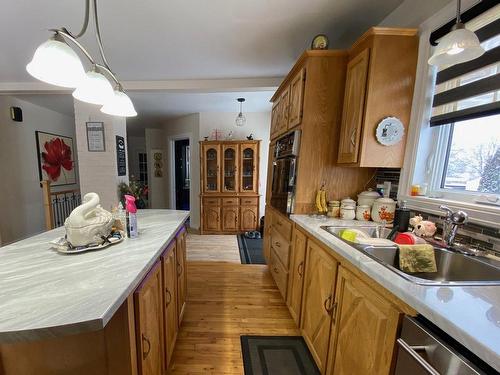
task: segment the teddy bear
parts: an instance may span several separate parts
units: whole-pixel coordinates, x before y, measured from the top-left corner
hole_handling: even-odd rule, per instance
[[[421,237],[432,237],[435,233],[437,228],[436,227],[435,223],[434,223],[430,221],[423,220],[422,216],[420,215],[414,216],[416,217],[411,218],[409,222],[410,224],[413,228],[413,233],[418,236]]]

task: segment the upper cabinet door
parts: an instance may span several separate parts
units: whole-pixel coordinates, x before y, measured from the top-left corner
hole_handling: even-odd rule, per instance
[[[338,163],[355,163],[358,161],[359,145],[363,120],[365,102],[365,98],[369,64],[369,57],[370,49],[366,48],[348,63],[344,100],[338,157]]]
[[[281,110],[279,98],[273,103],[273,105],[271,114],[270,139],[274,139],[278,133],[278,127],[280,120],[281,115],[280,110]]]
[[[277,135],[280,135],[286,132],[288,128],[289,117],[290,97],[290,91],[288,86],[283,92],[280,97],[279,105],[280,109],[279,108],[280,113],[279,120],[277,126]]]
[[[238,190],[238,146],[237,144],[230,144],[228,145],[223,145],[222,148],[223,159],[222,164],[222,192],[229,192],[236,193]]]
[[[257,187],[258,179],[257,180],[258,172],[258,143],[244,143],[240,145],[240,149],[241,157],[240,156],[241,163],[240,174],[241,178],[240,185],[240,192],[248,192],[258,193],[258,185]]]
[[[303,101],[305,77],[305,69],[303,68],[296,75],[290,84],[290,97],[289,114],[289,118],[288,129],[296,126],[300,124],[302,120],[303,106]]]
[[[203,191],[206,193],[216,193],[221,191],[220,186],[220,145],[216,144],[202,144],[202,164],[204,169],[203,172]]]

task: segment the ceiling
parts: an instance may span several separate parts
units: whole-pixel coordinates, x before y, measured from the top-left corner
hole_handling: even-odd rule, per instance
[[[303,50],[308,48],[314,35],[324,33],[330,37],[330,48],[346,48],[369,27],[377,24],[400,4],[403,0],[254,0],[250,1],[218,0],[203,1],[199,0],[108,0],[99,2],[101,32],[108,61],[119,78],[124,81],[141,81],[284,77]],[[65,26],[75,33],[79,31],[84,14],[84,0],[4,0],[0,14],[0,46],[3,54],[0,60],[0,82],[34,82],[24,69],[38,45],[49,37],[48,28]],[[237,110],[235,99],[240,93],[151,93],[131,92],[132,97],[142,120],[176,116],[199,111]],[[65,113],[73,107],[70,95],[53,95],[41,99],[31,95],[24,99]],[[248,99],[247,110],[269,109],[270,92],[241,93]],[[98,56],[92,27],[81,40],[94,57]]]

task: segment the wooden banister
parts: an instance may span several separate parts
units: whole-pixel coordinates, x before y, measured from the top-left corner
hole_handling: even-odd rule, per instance
[[[54,228],[54,222],[52,204],[51,200],[50,181],[44,180],[42,182],[41,180],[41,185],[43,193],[43,201],[45,221],[46,229],[50,230]]]

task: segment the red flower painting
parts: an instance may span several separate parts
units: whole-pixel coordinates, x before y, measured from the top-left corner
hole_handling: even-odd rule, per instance
[[[45,171],[52,181],[57,181],[61,174],[61,167],[70,172],[73,168],[73,165],[71,148],[60,138],[54,138],[44,143],[45,152],[41,153],[43,162],[42,169]]]

